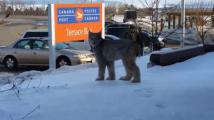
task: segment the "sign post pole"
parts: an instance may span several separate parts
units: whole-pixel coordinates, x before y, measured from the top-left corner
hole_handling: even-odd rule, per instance
[[[105,39],[105,5],[106,4],[102,3],[102,38]]]
[[[55,17],[54,8],[54,4],[49,4],[48,7],[48,24],[49,40],[49,53],[50,51],[49,56],[49,69],[56,69],[56,55],[55,44],[56,46],[55,37]]]

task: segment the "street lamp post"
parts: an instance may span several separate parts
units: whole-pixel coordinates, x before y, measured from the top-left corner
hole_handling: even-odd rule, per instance
[[[183,0],[181,0],[181,18],[182,28],[182,32],[180,45],[183,49],[184,46],[185,34],[185,1]]]

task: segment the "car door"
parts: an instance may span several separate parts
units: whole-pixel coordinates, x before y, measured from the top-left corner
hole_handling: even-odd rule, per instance
[[[35,60],[35,64],[44,66],[48,65],[49,61],[49,48],[47,47],[48,45],[46,40],[34,40],[33,43],[33,57]]]
[[[23,65],[28,65],[32,64],[34,60],[32,60],[32,54],[33,56],[32,49],[32,41],[29,39],[23,39],[21,40],[20,40],[15,44],[13,48],[14,48],[13,54],[16,58],[18,62],[18,64]]]

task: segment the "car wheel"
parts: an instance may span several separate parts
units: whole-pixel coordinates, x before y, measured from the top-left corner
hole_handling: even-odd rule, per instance
[[[58,61],[56,62],[57,66],[55,67],[59,68],[66,65],[71,65],[71,63],[68,58],[62,57],[56,60]]]
[[[13,70],[17,68],[17,60],[13,57],[7,57],[6,59],[5,57],[4,63],[5,67],[10,70]]]

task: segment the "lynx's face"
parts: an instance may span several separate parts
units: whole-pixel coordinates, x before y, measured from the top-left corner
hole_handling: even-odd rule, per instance
[[[95,47],[99,45],[100,44],[102,40],[101,35],[101,33],[93,33],[89,31],[89,43],[91,47]]]

